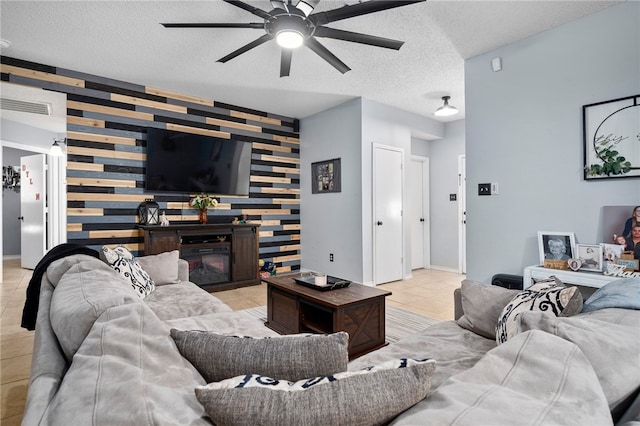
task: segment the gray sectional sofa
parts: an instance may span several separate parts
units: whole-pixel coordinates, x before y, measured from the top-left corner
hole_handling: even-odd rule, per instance
[[[186,261],[152,257],[137,259],[155,281],[155,290],[142,300],[107,263],[87,255],[69,255],[50,264],[42,278],[30,383],[23,425],[189,425],[213,423],[193,390],[207,383],[199,371],[182,355],[171,336],[170,330],[202,330],[260,338],[279,336],[256,318],[242,312],[235,312],[210,293],[189,282]],[[498,347],[491,335],[491,324],[516,291],[465,282],[458,294],[461,310],[457,321],[446,321],[349,362],[346,369],[353,371],[401,358],[436,360],[425,399],[383,421],[399,425],[493,424],[506,425],[537,424],[640,424],[640,310],[609,308],[559,319],[534,312],[523,315],[521,332]],[[273,419],[255,417],[250,409],[239,407],[240,424],[271,424],[276,417],[282,425],[282,413],[274,411]],[[364,402],[392,384],[381,382],[356,396]],[[346,395],[343,400],[314,409],[331,411],[348,400]],[[321,412],[311,424],[324,424]],[[353,424],[369,424],[365,418]]]

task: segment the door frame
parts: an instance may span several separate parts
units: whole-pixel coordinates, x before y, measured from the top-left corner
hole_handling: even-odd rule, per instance
[[[0,139],[0,162],[4,161],[2,152],[3,148],[12,148],[35,153],[47,154],[47,181],[46,188],[48,200],[47,201],[48,222],[47,231],[47,238],[48,244],[45,248],[45,252],[57,245],[67,241],[67,234],[66,230],[67,226],[67,194],[65,189],[66,183],[66,155],[60,156],[52,156],[49,149]],[[0,220],[3,220],[2,204],[0,204]],[[2,253],[2,243],[0,240],[0,253]]]
[[[462,274],[466,274],[466,158],[465,154],[459,154],[458,157],[458,273]]]
[[[404,217],[405,205],[405,150],[399,147],[377,143],[372,143],[372,155],[371,159],[372,163],[371,185],[372,191],[372,208],[371,212],[372,224],[372,229],[371,227],[373,245],[372,256],[372,270],[373,286],[383,284],[378,282],[377,270],[378,266],[376,263],[377,249],[376,214],[377,192],[375,180],[376,173],[375,164],[375,158],[377,150],[381,149],[398,152],[400,153],[401,169],[401,215],[402,219],[401,230],[401,246],[402,250],[401,257],[401,280],[405,277],[406,254],[405,241],[406,243],[405,232],[406,221]]]
[[[412,155],[411,157],[411,161],[416,161],[422,164],[423,179],[424,179],[425,165],[427,170],[426,182],[423,181],[422,201],[423,203],[422,207],[423,215],[427,216],[423,230],[423,269],[431,269],[430,254],[430,247],[431,249],[430,240],[430,226],[431,222],[430,209],[430,159],[427,157]],[[412,264],[411,269],[412,271],[414,269]]]

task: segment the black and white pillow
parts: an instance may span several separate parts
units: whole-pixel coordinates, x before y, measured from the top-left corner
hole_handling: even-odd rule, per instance
[[[130,283],[138,296],[143,299],[155,290],[155,284],[149,275],[139,264],[131,252],[124,247],[120,246],[113,249],[103,246],[101,254],[101,258]]]
[[[431,376],[436,367],[433,359],[417,360],[402,358],[361,370],[344,372],[292,382],[254,374],[243,375],[195,388],[196,396],[215,424],[236,425],[246,425],[248,419],[259,419],[260,424],[279,425],[362,424],[384,424],[426,397],[431,385]]]
[[[565,316],[570,316],[578,313],[582,310],[583,299],[581,293],[576,286],[566,287],[563,285],[559,285],[557,279],[554,281],[546,281],[537,283],[517,294],[503,309],[496,326],[496,341],[498,345],[505,342],[518,333],[519,315],[523,312],[534,311],[538,311],[554,317]]]

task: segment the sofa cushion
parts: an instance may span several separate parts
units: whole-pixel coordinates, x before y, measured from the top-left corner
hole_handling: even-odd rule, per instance
[[[506,342],[508,339],[517,333],[518,317],[522,312],[533,311],[539,311],[552,316],[569,316],[578,313],[582,310],[582,296],[577,287],[566,287],[559,285],[554,281],[547,281],[535,284],[523,291],[518,293],[503,309],[496,326],[496,341],[498,344]]]
[[[391,425],[431,426],[452,425],[482,425],[519,426],[524,424],[537,425],[612,425],[606,400],[593,369],[584,354],[573,344],[555,336],[538,331],[531,331],[517,335],[505,343],[490,351],[473,367],[450,378],[425,399],[396,418]]]
[[[114,306],[133,303],[141,303],[140,299],[132,288],[120,275],[115,273],[110,267],[98,259],[88,256],[70,256],[52,263],[47,270],[47,276],[57,280],[51,281],[55,286],[50,305],[50,324],[69,363],[96,320],[105,310]]]
[[[103,246],[100,253],[100,258],[113,268],[117,272],[130,283],[140,298],[143,299],[155,289],[155,284],[149,275],[140,265],[132,254],[124,247],[120,246],[113,249]]]
[[[384,424],[425,397],[430,387],[430,377],[435,368],[435,360],[424,360],[418,361],[402,359],[354,372],[345,372],[326,377],[315,377],[293,383],[256,375],[245,375],[195,388],[196,395],[215,424],[234,425],[258,424],[283,426],[288,425],[375,425]]]
[[[76,354],[57,392],[50,397],[51,402],[43,417],[37,424],[62,425],[211,425],[204,409],[195,396],[193,388],[207,384],[192,365],[181,356],[169,335],[169,328],[153,314],[145,304],[139,301],[134,304],[115,306],[105,311],[97,320]]]
[[[640,388],[640,311],[627,310],[631,318],[635,318],[635,324],[630,325],[618,324],[597,319],[599,316],[576,316],[569,318],[556,318],[536,312],[527,312],[522,314],[519,319],[519,329],[523,332],[529,330],[541,330],[560,337],[577,345],[589,360],[597,375],[612,412],[636,391]],[[620,316],[622,310],[617,310]]]
[[[178,273],[178,267],[179,251],[174,249],[173,251],[161,253],[160,254],[137,257],[136,260],[143,269],[150,277],[156,286],[168,284],[175,284],[179,282]]]
[[[464,279],[461,285],[461,301],[464,315],[457,320],[458,325],[475,333],[486,338],[495,339],[496,327],[499,317],[503,309],[520,291],[508,289],[502,287],[489,285],[474,281]]]
[[[143,300],[156,314],[162,320],[167,320],[197,316],[221,312],[229,312],[233,310],[219,299],[204,290],[195,284],[188,281],[183,281],[177,284],[170,284],[158,286],[154,291]]]
[[[293,381],[346,371],[348,360],[348,333],[340,332],[328,335],[295,335],[259,338],[227,336],[205,331],[184,331],[171,328],[171,335],[183,356],[190,361],[208,382],[214,382],[244,374],[255,374]]]

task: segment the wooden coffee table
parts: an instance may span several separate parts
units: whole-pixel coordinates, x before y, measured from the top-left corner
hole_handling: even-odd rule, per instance
[[[393,294],[388,291],[353,283],[346,288],[324,291],[309,288],[296,283],[292,278],[300,274],[290,274],[263,279],[267,284],[267,319],[266,326],[281,334],[290,334],[311,332],[316,333],[330,333],[345,331],[349,334],[348,350],[350,360],[385,345],[385,297]]]

